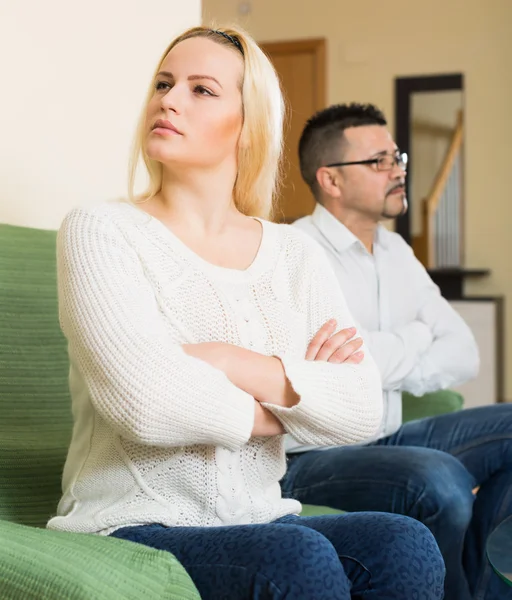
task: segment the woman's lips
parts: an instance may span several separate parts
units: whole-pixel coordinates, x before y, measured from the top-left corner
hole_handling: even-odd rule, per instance
[[[154,123],[152,131],[159,135],[167,135],[165,136],[174,135],[182,135],[181,133],[170,121],[166,120],[159,119]]]

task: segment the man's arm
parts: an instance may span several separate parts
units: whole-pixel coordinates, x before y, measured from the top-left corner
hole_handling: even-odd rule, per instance
[[[403,382],[419,363],[420,359],[430,347],[433,341],[433,336],[429,327],[423,322],[416,320],[392,332],[372,331],[358,329],[369,348],[379,369],[384,391],[401,389]]]
[[[403,381],[402,389],[418,396],[437,390],[459,385],[477,376],[480,362],[477,344],[469,327],[461,317],[440,294],[439,290],[432,281],[423,266],[414,258],[418,275],[420,294],[422,301],[417,317],[430,328],[433,336],[433,342],[413,369]]]
[[[441,295],[438,288],[433,282],[423,266],[415,257],[411,249],[404,241],[400,252],[406,253],[404,264],[417,308],[416,320],[393,332],[367,332],[363,334],[381,371],[384,389],[400,389],[418,396],[434,391],[463,383],[477,375],[479,366],[478,349],[471,330],[460,316]],[[400,289],[392,293],[403,293]]]

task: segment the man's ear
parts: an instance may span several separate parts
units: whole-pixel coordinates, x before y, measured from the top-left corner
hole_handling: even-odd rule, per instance
[[[341,175],[331,168],[327,167],[320,167],[316,173],[317,182],[323,194],[333,198],[339,198],[341,194],[339,187],[339,183]]]

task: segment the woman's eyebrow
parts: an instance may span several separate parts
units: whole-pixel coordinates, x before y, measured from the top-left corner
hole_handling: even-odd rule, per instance
[[[222,90],[224,88],[220,83],[215,77],[209,75],[195,74],[189,76],[188,79],[190,81],[205,79],[214,81]],[[160,71],[156,76],[163,76],[172,79],[174,79],[173,73],[165,71]]]

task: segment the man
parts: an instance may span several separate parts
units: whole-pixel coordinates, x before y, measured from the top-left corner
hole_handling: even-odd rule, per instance
[[[418,396],[464,382],[477,374],[479,360],[475,341],[467,325],[443,298],[404,240],[381,225],[380,221],[397,217],[407,209],[405,194],[406,155],[401,155],[389,132],[383,114],[372,105],[335,105],[314,115],[305,126],[299,145],[301,173],[318,203],[313,214],[294,223],[317,240],[327,252],[363,338],[381,370],[384,391],[385,413],[380,438],[364,445],[319,449],[290,444],[288,472],[282,482],[284,493],[308,504],[325,505],[350,511],[385,511],[412,516],[427,525],[436,537],[446,562],[446,600],[512,599],[512,592],[492,570],[485,554],[485,542],[490,532],[512,512],[512,405],[495,405],[401,424],[401,391],[408,391]],[[477,496],[471,491],[479,485]]]

